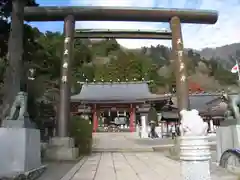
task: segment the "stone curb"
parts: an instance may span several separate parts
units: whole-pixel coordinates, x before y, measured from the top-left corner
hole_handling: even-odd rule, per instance
[[[112,148],[108,149],[100,148],[96,148],[92,150],[93,153],[108,152],[114,153],[115,152],[154,152],[153,148],[152,147],[150,148],[114,148],[110,149]]]
[[[152,147],[155,152],[156,150],[156,152],[165,150],[175,146],[174,144],[165,144],[167,145],[156,146]],[[216,148],[216,142],[209,142],[210,148],[211,150],[215,150]]]
[[[87,158],[88,157],[82,157],[79,162],[75,165],[73,165],[75,166],[71,168],[71,170],[66,173],[68,174],[66,174],[59,180],[71,180],[73,177],[85,162],[86,162]]]

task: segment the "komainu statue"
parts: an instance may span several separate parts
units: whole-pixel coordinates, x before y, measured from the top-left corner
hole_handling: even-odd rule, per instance
[[[27,93],[25,92],[19,92],[15,98],[15,99],[11,108],[9,116],[6,117],[4,121],[3,119],[2,126],[5,127],[33,127],[33,125],[30,120],[29,117],[29,115],[27,111]]]
[[[6,117],[6,120],[24,120],[25,115],[26,116],[28,117],[27,108],[27,93],[23,92],[19,92],[15,98],[15,99],[12,106],[10,111],[10,115]]]
[[[203,136],[207,135],[208,125],[207,123],[203,121],[202,117],[200,116],[198,111],[194,109],[192,110],[184,110],[180,111],[181,120],[180,131],[182,136]]]
[[[224,94],[222,95],[224,100],[225,103],[226,101],[227,107],[227,111],[225,112],[225,116],[226,120],[230,120],[232,117],[236,122],[236,124],[240,124],[240,108],[239,110],[240,104],[240,94],[236,95],[230,95],[226,93],[222,93]]]

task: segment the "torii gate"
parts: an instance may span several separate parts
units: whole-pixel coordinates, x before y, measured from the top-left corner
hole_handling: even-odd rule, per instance
[[[176,78],[176,85],[179,109],[188,109],[189,105],[188,90],[186,67],[183,57],[183,44],[181,27],[181,23],[210,24],[215,24],[218,18],[218,13],[215,11],[172,9],[160,9],[156,8],[152,9],[139,9],[129,8],[123,9],[111,7],[58,7],[60,6],[52,7],[24,7],[24,0],[13,0],[12,16],[13,20],[11,25],[11,29],[9,41],[9,63],[13,62],[20,64],[22,59],[23,45],[22,41],[23,37],[23,20],[30,21],[64,21],[64,32],[65,36],[63,57],[62,64],[62,72],[60,92],[60,103],[57,133],[59,137],[68,137],[68,124],[70,116],[69,110],[70,106],[70,83],[71,61],[73,51],[73,47],[75,28],[75,21],[131,21],[154,22],[169,22],[172,33],[172,49],[174,54]],[[12,75],[16,86],[20,86],[17,80],[19,80],[20,65],[13,69],[17,72]]]

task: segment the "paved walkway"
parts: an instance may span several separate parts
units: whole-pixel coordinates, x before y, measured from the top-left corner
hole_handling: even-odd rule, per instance
[[[161,153],[150,152],[142,153],[111,153],[106,152],[102,153],[97,153],[85,158],[79,162],[78,167],[75,171],[73,176],[69,175],[69,179],[74,180],[149,180],[147,179],[156,180],[181,180],[180,172],[181,168],[180,166],[180,162],[170,159],[166,157]],[[211,170],[212,180],[236,180],[237,177],[226,172],[225,170],[218,167],[213,164]]]
[[[157,139],[149,139],[151,138],[143,139],[139,138],[137,134],[135,133],[126,133],[123,132],[119,133],[94,133],[93,136],[95,145],[94,146],[93,151],[98,152],[109,151],[107,152],[126,151],[153,151],[153,148],[160,148],[173,146],[174,142],[173,140],[169,138]],[[212,144],[215,140],[215,137],[210,137],[209,140]]]
[[[153,152],[152,147],[157,146],[171,145],[173,141],[169,139],[157,139],[153,140],[149,139],[139,139],[137,135],[132,133],[94,133],[94,150],[98,153],[93,153],[91,156],[83,158],[62,180],[149,180],[147,179],[156,180],[182,180],[180,173],[181,169],[180,162],[170,159],[160,152]],[[237,177],[227,172],[223,169],[218,167],[213,162],[211,165],[211,172],[212,180],[237,180]],[[142,151],[140,153],[136,150]]]
[[[94,133],[93,136],[95,144],[94,149],[92,150],[101,151],[110,151],[120,149],[126,149],[124,150],[131,149],[136,149],[134,150],[140,149],[144,149],[148,148],[152,150],[151,146],[143,144],[139,144],[134,140],[140,139],[133,133]]]

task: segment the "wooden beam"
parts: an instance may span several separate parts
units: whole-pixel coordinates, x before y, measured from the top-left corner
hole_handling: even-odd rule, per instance
[[[76,21],[131,21],[154,22],[169,22],[173,16],[177,16],[181,19],[181,23],[186,23],[209,24],[215,24],[218,18],[218,11],[200,10],[174,9],[147,8],[128,8],[106,7],[93,7],[95,6],[87,7],[70,7],[66,6],[64,7],[60,7],[56,6],[56,7],[41,6],[39,7],[25,7],[24,12],[24,19],[27,21],[63,21],[66,16],[70,14],[74,16]]]
[[[124,30],[98,29],[77,29],[75,32],[75,38],[108,38],[127,39],[161,39],[170,40],[172,39],[172,35],[171,32],[167,31],[151,31],[133,30]]]

